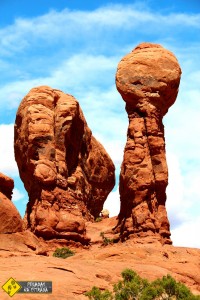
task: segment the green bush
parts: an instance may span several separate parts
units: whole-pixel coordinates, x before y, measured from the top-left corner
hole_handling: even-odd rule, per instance
[[[53,254],[54,257],[62,258],[64,259],[68,257],[72,256],[76,253],[72,251],[68,248],[64,247],[62,248],[57,248]]]
[[[158,279],[151,283],[152,286],[156,289],[158,289],[159,286],[169,297],[175,296],[177,298],[175,299],[181,300],[188,299],[186,300],[200,299],[200,296],[194,296],[188,288],[183,284],[179,282],[174,281],[176,280],[170,275],[166,275],[168,276],[163,276],[163,278],[162,279]]]
[[[115,299],[118,300],[140,299],[136,297],[139,295],[140,295],[142,290],[146,288],[149,284],[147,280],[146,279],[142,279],[136,272],[130,269],[125,269],[121,274],[123,279],[124,280],[120,281],[115,285],[114,284]]]
[[[127,284],[123,284],[123,282],[119,283],[118,284],[114,286],[115,298],[113,299],[120,300],[124,300],[135,299],[139,292],[139,288],[137,284],[133,281],[129,282],[125,283]]]
[[[133,281],[136,276],[138,276],[136,272],[130,269],[126,269],[121,273],[122,277],[123,278],[125,283],[128,282]]]
[[[86,296],[91,300],[109,300],[113,299],[112,294],[112,293],[107,290],[101,291],[98,287],[94,286],[91,291],[85,293]]]
[[[158,299],[156,298],[164,294],[164,289],[163,291],[162,287],[155,287],[157,288],[153,287],[150,283],[148,286],[143,289],[141,295],[139,299],[142,300],[149,300]]]
[[[156,300],[161,299],[172,300],[200,300],[200,296],[196,296],[192,294],[190,290],[183,284],[175,281],[176,280],[170,276],[172,275],[163,276],[163,279],[158,279],[150,283],[148,280],[142,278],[134,271],[130,269],[125,269],[121,274],[123,279],[113,286],[113,294],[107,290],[102,292],[99,288],[93,286],[92,290],[84,294],[92,300],[113,300],[111,299],[120,300]]]

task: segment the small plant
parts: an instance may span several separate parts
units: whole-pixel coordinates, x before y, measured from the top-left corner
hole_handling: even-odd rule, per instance
[[[107,290],[101,291],[98,287],[94,286],[91,291],[85,293],[85,297],[86,296],[91,300],[109,300],[113,299],[112,294],[112,293]]]
[[[95,222],[101,222],[102,221],[102,217],[97,217],[95,220]]]
[[[62,258],[64,259],[68,257],[72,256],[76,253],[74,252],[68,248],[64,247],[62,248],[57,248],[53,254],[54,257]]]
[[[113,244],[114,240],[113,242],[113,239],[112,239],[105,237],[105,233],[103,232],[101,232],[100,235],[101,236],[103,241],[103,245],[106,246],[110,244]]]
[[[152,282],[142,278],[134,271],[130,269],[126,269],[121,273],[122,277],[122,280],[118,281],[118,283],[114,285],[113,290],[113,294],[107,290],[102,292],[98,287],[93,287],[91,291],[84,294],[89,297],[90,300],[113,300],[111,299],[120,300],[167,300],[200,300],[200,296],[196,296],[192,294],[190,290],[183,284],[175,281],[176,280],[170,276],[172,275],[163,276],[163,278],[155,280]]]

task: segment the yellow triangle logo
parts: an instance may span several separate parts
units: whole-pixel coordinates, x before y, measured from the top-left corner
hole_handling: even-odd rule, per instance
[[[3,290],[11,297],[21,289],[21,285],[11,277],[2,287]]]

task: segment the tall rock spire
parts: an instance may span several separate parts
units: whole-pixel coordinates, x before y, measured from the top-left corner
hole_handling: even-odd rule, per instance
[[[128,236],[136,237],[147,237],[151,239],[157,239],[164,243],[171,243],[170,236],[170,228],[165,206],[166,198],[166,189],[168,182],[168,171],[165,153],[165,148],[164,127],[162,121],[163,116],[166,114],[169,108],[175,101],[177,96],[181,73],[180,67],[176,58],[171,52],[156,44],[142,43],[120,61],[116,75],[116,85],[118,90],[126,104],[126,110],[128,114],[129,122],[127,137],[127,141],[124,152],[124,156],[121,168],[119,189],[121,205],[118,227],[121,233],[122,239]]]

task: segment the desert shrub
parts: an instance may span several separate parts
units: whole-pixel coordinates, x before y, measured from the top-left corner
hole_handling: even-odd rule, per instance
[[[91,300],[109,300],[113,299],[112,294],[112,293],[107,290],[101,291],[98,287],[94,286],[91,291],[85,293],[86,296]]]
[[[117,282],[113,288],[113,294],[107,290],[103,292],[97,287],[93,287],[91,291],[84,294],[90,298],[88,299],[97,300],[101,300],[105,299],[108,300],[112,299],[119,300],[156,300],[160,299],[171,300],[200,300],[200,296],[196,296],[192,294],[190,290],[183,284],[177,281],[170,275],[165,276],[164,275],[162,279],[158,279],[150,283],[148,280],[142,278],[134,271],[130,269],[125,269],[121,274],[123,279]]]
[[[133,281],[130,281],[125,284],[122,282],[118,282],[115,286],[114,284],[114,288],[115,298],[113,299],[119,300],[123,300],[136,299],[138,298],[136,298],[139,292],[139,288],[137,284]]]
[[[180,300],[188,299],[186,300],[200,299],[200,296],[194,296],[188,288],[183,284],[179,282],[176,282],[174,278],[170,275],[168,274],[167,276],[163,276],[163,278],[162,279],[158,279],[151,283],[151,285],[158,289],[159,286],[169,297],[175,296],[175,299]]]
[[[166,275],[168,276],[164,276],[160,282],[160,284],[164,289],[166,293],[170,296],[176,295],[177,283],[174,278],[171,277],[171,275]]]
[[[128,282],[133,281],[136,276],[138,276],[136,272],[131,269],[126,269],[121,273],[122,277],[123,278],[125,283]]]
[[[121,273],[123,280],[118,282],[114,287],[115,299],[117,300],[121,300],[138,299],[138,295],[140,295],[142,290],[147,287],[149,283],[148,282],[146,279],[142,279],[136,272],[130,269],[126,269]]]
[[[62,258],[64,259],[68,257],[72,256],[76,253],[74,252],[68,248],[64,247],[62,248],[57,248],[53,254],[54,257]]]
[[[143,289],[141,293],[140,298],[137,299],[144,300],[149,300],[158,299],[158,297],[164,294],[164,290],[160,287],[155,287],[150,284],[148,286]]]
[[[103,245],[106,246],[110,244],[113,244],[113,239],[112,239],[105,237],[105,233],[103,232],[101,232],[100,235],[102,237]]]

